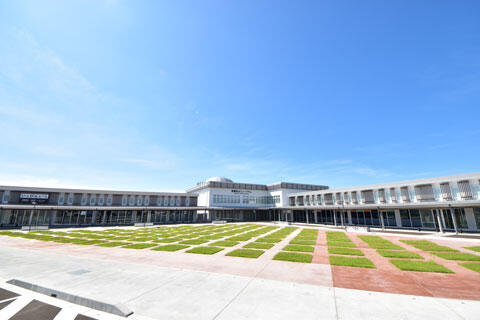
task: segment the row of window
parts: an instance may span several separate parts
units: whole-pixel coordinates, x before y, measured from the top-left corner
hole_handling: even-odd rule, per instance
[[[436,201],[435,192],[432,184],[426,184],[410,187],[406,186],[398,188],[393,187],[388,189],[368,190],[345,192],[330,193],[318,195],[312,195],[292,197],[290,201],[290,205],[314,205],[323,204],[327,205],[342,204],[357,204],[362,203],[367,204],[392,202],[397,203],[401,201],[405,203],[411,202],[415,199],[420,202],[429,201]],[[456,182],[457,188],[457,200],[473,200],[475,196],[474,188],[468,180]],[[453,200],[454,189],[451,183],[446,182],[439,185],[438,194],[438,198],[447,201]]]
[[[80,201],[80,206],[86,206],[88,205],[92,206],[96,205],[101,206],[112,206],[113,202],[113,194],[106,195],[102,194],[98,195],[94,194],[82,194]],[[150,206],[150,196],[134,195],[126,196],[128,195],[123,195],[121,201],[121,206]],[[156,203],[157,206],[181,206],[181,198],[172,196],[158,196]],[[58,196],[57,205],[74,205],[74,194],[72,193],[66,194],[61,192]],[[10,191],[6,190],[3,194],[2,199],[2,204],[8,204],[10,200]],[[190,198],[186,197],[184,206],[190,206]]]
[[[227,195],[215,194],[211,197],[214,204],[238,204],[242,203],[242,204],[265,205],[272,205],[275,203],[280,203],[280,196],[257,196],[243,195],[243,198],[239,195]]]

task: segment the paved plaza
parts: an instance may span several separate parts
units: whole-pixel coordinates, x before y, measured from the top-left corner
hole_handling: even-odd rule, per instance
[[[28,239],[15,236],[0,236],[0,287],[18,293],[20,297],[0,310],[0,318],[11,315],[34,300],[57,306],[63,311],[47,319],[76,319],[77,314],[97,319],[116,319],[120,317],[79,306],[10,285],[5,282],[14,279],[113,305],[120,305],[134,312],[128,319],[290,319],[300,316],[305,319],[434,319],[476,319],[480,310],[480,275],[475,269],[480,256],[476,250],[480,244],[476,239],[442,238],[430,235],[355,233],[323,228],[275,226],[271,224],[229,224],[224,226],[198,225],[145,228],[88,228],[83,239],[79,231],[77,236],[70,238],[64,229],[42,235],[64,237],[56,242],[50,238]],[[253,247],[264,247],[245,250],[262,251],[254,257],[229,256],[235,251],[245,255],[244,249]],[[340,262],[368,262],[366,267],[335,265],[338,259],[331,257],[341,257]],[[206,251],[202,248],[220,248],[213,254],[194,254],[196,250]],[[420,266],[431,268],[422,272],[404,270]],[[290,259],[307,259],[300,262],[276,260],[283,257]],[[112,242],[126,242],[119,246],[104,246]],[[410,257],[401,259],[388,256],[392,254],[397,257],[401,254]],[[394,264],[398,259],[412,263]]]

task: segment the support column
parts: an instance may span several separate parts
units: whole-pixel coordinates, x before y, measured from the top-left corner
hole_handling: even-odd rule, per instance
[[[347,212],[348,224],[351,225],[352,225],[351,210],[348,210]]]
[[[134,224],[135,224],[136,221],[137,211],[133,211],[132,209],[132,214],[131,223]]]
[[[344,213],[345,213],[343,209],[341,212],[341,217],[340,215],[341,219],[341,225],[344,226],[345,225],[344,222]]]
[[[385,230],[384,220],[383,216],[383,212],[380,210],[378,210],[378,214],[380,215],[380,219],[382,228],[382,231]]]
[[[315,209],[314,214],[314,221],[316,225],[318,222],[318,213]]]
[[[439,226],[439,229],[441,233],[444,233],[443,227],[441,219],[441,209],[437,209],[436,212],[437,222]]]
[[[453,208],[450,208],[450,211],[454,226],[455,232],[457,235],[458,233],[458,228],[455,215],[454,210]]]
[[[399,209],[396,209],[394,210],[396,223],[398,227],[402,227],[402,224],[401,217]]]
[[[147,223],[150,223],[151,221],[151,210],[148,210],[147,213]]]
[[[94,225],[96,220],[97,212],[99,211],[95,210],[94,210],[92,214],[92,216],[90,225]]]
[[[333,215],[334,225],[337,226],[336,214],[336,210],[333,210]]]
[[[308,210],[304,211],[306,212],[306,223],[308,224],[309,223],[309,219]]]

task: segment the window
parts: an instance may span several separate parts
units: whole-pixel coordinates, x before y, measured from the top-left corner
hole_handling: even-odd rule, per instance
[[[480,229],[480,208],[474,208],[473,211],[474,211],[474,215],[476,223],[477,229]]]
[[[398,201],[397,194],[395,188],[390,188],[390,191],[391,201],[394,203]]]
[[[473,196],[470,184],[468,180],[464,180],[466,181],[459,181],[458,184],[459,189],[460,193],[460,196],[462,200],[472,200],[473,198]]]
[[[329,193],[331,194],[325,194],[324,197],[325,204],[329,205],[333,205],[333,194]]]
[[[59,196],[58,201],[58,205],[63,205],[64,203],[65,198],[65,194],[64,193],[60,193]]]
[[[282,201],[281,200],[280,195],[276,195],[274,196],[273,197],[273,203],[278,204]],[[316,199],[316,197],[314,198]],[[314,201],[316,202],[316,200]]]
[[[433,188],[431,184],[426,184],[428,185],[421,185],[415,186],[415,191],[417,200],[420,201],[434,201],[435,199],[433,191]]]
[[[216,204],[239,204],[240,202],[240,195],[224,195],[214,194],[213,197],[213,203]],[[245,203],[245,199],[249,197],[250,196],[244,196],[244,199],[243,203]]]
[[[442,195],[442,199],[446,201],[451,201],[452,199],[452,195],[450,186],[448,182],[446,183],[444,183],[440,184],[441,193]]]
[[[405,202],[410,202],[410,197],[408,187],[401,187],[401,193],[402,201]]]
[[[374,201],[373,190],[363,190],[365,191],[361,191],[362,199],[363,203],[369,204],[374,203]]]
[[[430,228],[435,228],[435,223],[434,216],[431,209],[420,209],[420,214],[423,227]]]
[[[71,193],[70,193],[67,198],[67,205],[72,205],[73,203],[74,195]]]
[[[384,203],[386,202],[385,195],[385,190],[383,189],[379,189],[378,192],[379,201],[380,203]]]

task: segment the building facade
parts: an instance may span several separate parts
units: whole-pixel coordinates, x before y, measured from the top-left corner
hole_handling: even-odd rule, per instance
[[[224,177],[215,177],[200,183],[184,192],[177,193],[159,192],[140,192],[0,186],[0,228],[17,228],[32,226],[64,227],[130,225],[137,223],[165,224],[170,223],[197,223],[215,220],[240,221],[283,221],[315,224],[432,230],[441,231],[480,232],[480,172],[451,176],[339,189],[330,189],[324,185],[312,185],[281,182],[269,185],[238,183]]]

